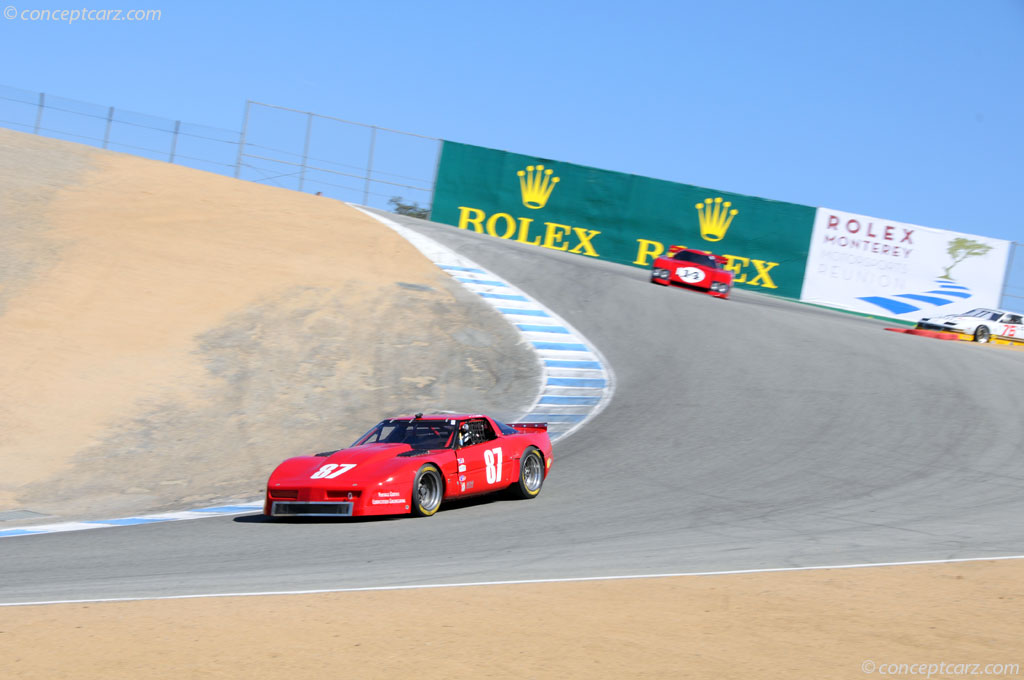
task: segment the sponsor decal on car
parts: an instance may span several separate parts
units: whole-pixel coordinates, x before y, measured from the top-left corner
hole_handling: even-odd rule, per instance
[[[405,504],[408,501],[403,497],[402,497],[400,492],[394,491],[377,491],[377,498],[371,499],[371,505]]]

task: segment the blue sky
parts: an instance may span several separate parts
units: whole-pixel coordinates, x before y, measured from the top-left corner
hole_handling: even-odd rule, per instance
[[[862,213],[893,220],[1024,242],[1024,221],[1020,209],[1024,174],[1024,0],[720,0],[713,2],[570,2],[523,0],[512,3],[377,0],[372,2],[178,2],[135,0],[122,8],[160,9],[159,22],[47,22],[0,19],[0,84],[231,130],[240,129],[245,100],[249,99],[447,139],[768,198]],[[79,0],[0,0],[3,9],[81,9]]]

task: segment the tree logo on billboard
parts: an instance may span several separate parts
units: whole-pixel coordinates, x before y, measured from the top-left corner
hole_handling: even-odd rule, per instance
[[[731,208],[731,202],[725,201],[719,196],[714,199],[708,198],[695,206],[698,212],[701,236],[704,240],[715,242],[722,240],[730,226],[733,219],[738,214],[738,210]]]
[[[970,257],[976,257],[983,256],[993,249],[991,246],[969,239],[960,237],[952,240],[948,243],[947,252],[953,260],[951,264],[944,268],[944,272],[940,279],[953,280],[951,273],[952,269],[961,262]]]
[[[517,172],[519,178],[523,205],[531,209],[539,209],[545,206],[556,184],[560,181],[560,177],[553,177],[553,169],[545,169],[543,165],[527,166],[525,171],[521,170]]]

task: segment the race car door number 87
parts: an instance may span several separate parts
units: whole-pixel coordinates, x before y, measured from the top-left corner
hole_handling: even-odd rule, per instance
[[[486,467],[486,479],[488,484],[494,484],[500,482],[502,478],[502,462],[503,456],[500,446],[484,451],[484,459]]]
[[[354,464],[325,464],[311,476],[311,479],[333,479],[357,466]]]

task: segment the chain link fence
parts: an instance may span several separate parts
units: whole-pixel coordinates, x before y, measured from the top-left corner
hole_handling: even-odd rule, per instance
[[[193,124],[47,94],[0,86],[0,125],[12,129],[123,152],[283,188],[322,195],[386,209],[393,197],[429,210],[441,140],[434,138],[256,102],[247,102],[240,131]]]
[[[34,93],[7,87],[0,87],[0,125],[13,129],[169,162],[223,174],[231,174],[235,167],[239,137],[239,132],[165,119],[139,113],[41,93]]]
[[[250,101],[246,106],[235,177],[307,192],[318,193],[374,207],[384,207],[389,199],[396,198],[428,208],[432,202],[434,182],[441,146],[440,139],[340,119],[328,116]]]

